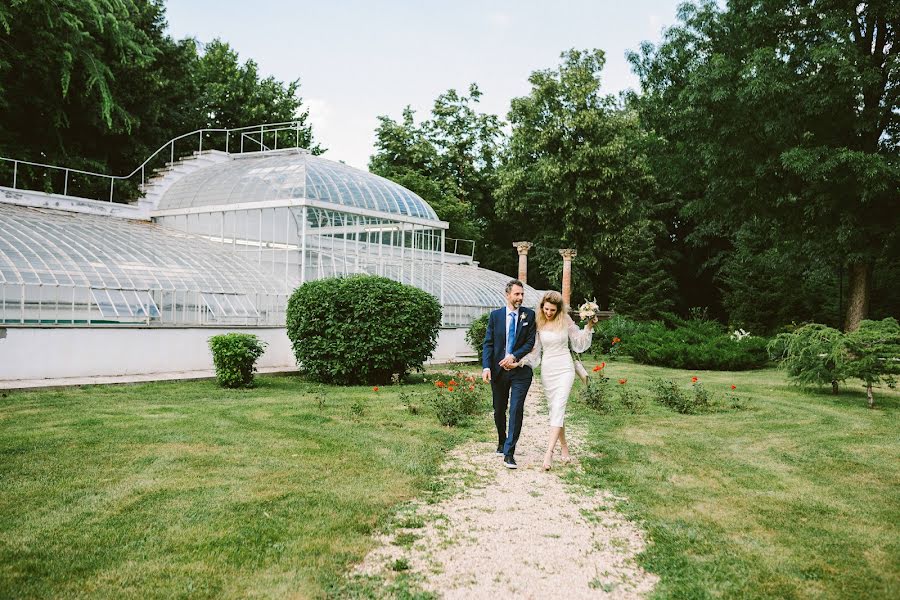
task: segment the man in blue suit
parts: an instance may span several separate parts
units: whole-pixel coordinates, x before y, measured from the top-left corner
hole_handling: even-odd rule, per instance
[[[521,306],[524,298],[524,283],[513,279],[506,286],[506,306],[491,312],[483,345],[482,363],[484,381],[491,383],[495,423],[498,435],[497,454],[504,454],[504,465],[512,470],[517,468],[514,457],[516,444],[520,434],[523,420],[525,398],[534,376],[530,366],[517,367],[513,366],[532,350],[535,342],[536,328],[534,311]],[[509,409],[508,428],[506,416],[507,405]]]

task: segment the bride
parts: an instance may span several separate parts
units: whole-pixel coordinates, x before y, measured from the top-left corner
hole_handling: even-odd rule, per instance
[[[591,345],[594,320],[590,320],[582,331],[569,316],[560,293],[555,291],[547,291],[538,305],[536,322],[537,326],[537,334],[534,347],[531,353],[522,358],[515,366],[528,366],[535,368],[543,362],[541,379],[549,406],[550,426],[549,441],[543,464],[544,470],[550,470],[556,443],[559,442],[563,463],[570,460],[569,450],[565,436],[564,422],[566,405],[574,380],[575,372],[570,350],[579,353],[588,349]]]

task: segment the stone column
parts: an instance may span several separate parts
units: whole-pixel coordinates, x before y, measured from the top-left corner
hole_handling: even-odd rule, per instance
[[[513,242],[513,247],[517,249],[519,258],[518,269],[518,279],[527,285],[527,258],[528,252],[533,245],[532,243],[525,241]]]
[[[563,301],[567,306],[571,307],[570,296],[571,298],[571,260],[577,255],[577,251],[574,249],[560,249],[559,252],[562,257],[564,262],[563,266],[562,285],[561,293],[563,297]]]

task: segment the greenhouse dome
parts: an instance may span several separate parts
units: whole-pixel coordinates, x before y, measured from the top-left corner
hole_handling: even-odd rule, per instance
[[[236,155],[233,160],[213,165],[186,175],[172,185],[161,200],[157,208],[162,210],[297,199],[319,200],[342,207],[371,210],[383,213],[415,217],[433,221],[439,221],[435,212],[422,198],[409,190],[385,178],[314,155],[304,149],[289,149],[277,151],[248,153]]]

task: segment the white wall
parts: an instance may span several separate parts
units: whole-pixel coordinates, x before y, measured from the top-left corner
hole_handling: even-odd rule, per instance
[[[213,364],[207,341],[210,336],[231,331],[238,331],[255,334],[268,343],[265,353],[257,363],[258,367],[293,367],[296,363],[284,328],[234,328],[230,329],[198,328],[86,327],[17,327],[0,327],[0,381],[98,376],[135,375],[212,370]],[[442,329],[433,358],[435,362],[472,359],[463,355],[473,353],[464,341],[465,329]]]

